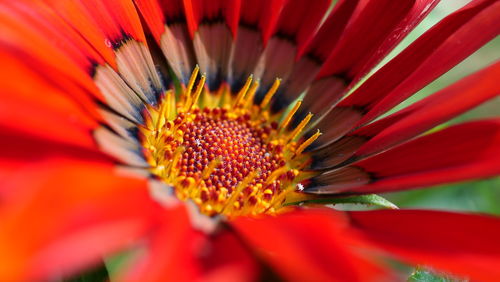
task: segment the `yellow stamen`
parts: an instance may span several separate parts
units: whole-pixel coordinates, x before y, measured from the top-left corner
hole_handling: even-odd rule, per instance
[[[287,172],[288,170],[288,168],[284,167],[281,168],[272,172],[268,178],[266,180],[266,184],[270,184],[271,183],[275,180],[281,175]]]
[[[313,116],[312,113],[309,113],[299,124],[292,132],[289,136],[288,141],[293,141],[301,132],[309,122]]]
[[[246,82],[243,87],[239,92],[237,95],[235,100],[233,106],[234,107],[238,106],[241,100],[243,99],[247,92],[250,86],[253,79],[253,75],[251,75],[247,78]]]
[[[279,87],[280,83],[281,83],[281,79],[277,78],[269,90],[265,95],[260,105],[260,108],[263,109],[267,106],[276,92]]]
[[[197,65],[196,64],[195,68],[192,73],[189,80],[185,94],[186,96],[190,96],[196,79],[198,75],[199,71],[199,66]]]
[[[221,213],[224,213],[227,209],[232,207],[235,202],[240,195],[244,188],[246,188],[251,181],[259,174],[260,174],[260,169],[253,171],[246,176],[238,185],[235,190],[231,193],[231,196],[227,202]]]
[[[198,84],[196,89],[191,103],[188,108],[188,110],[191,110],[192,107],[198,103],[198,100],[204,87],[206,79],[206,74],[203,74]]]
[[[287,115],[283,121],[280,126],[281,131],[282,130],[286,129],[286,128],[299,108],[301,106],[302,102],[301,100],[298,100],[294,106]]]
[[[174,176],[176,174],[175,171],[176,169],[177,171],[177,165],[185,148],[181,146],[177,148],[175,152],[172,160],[169,166],[167,167],[168,173]]]
[[[317,132],[313,135],[303,142],[302,143],[296,151],[295,154],[296,156],[301,154],[306,148],[316,140],[322,134],[318,129]]]
[[[222,159],[220,156],[210,162],[208,166],[203,170],[202,174],[202,178],[205,179],[206,179],[210,176],[217,166],[221,164],[222,160]]]
[[[157,131],[161,129],[165,124],[167,118],[167,114],[169,113],[171,105],[171,103],[170,99],[166,98],[164,103],[161,104],[156,123],[155,128]],[[172,91],[173,90],[167,90],[165,94],[166,97],[173,94]]]
[[[252,85],[245,96],[244,100],[245,100],[242,104],[246,106],[249,106],[253,102],[255,94],[260,84],[260,82],[261,81],[257,80],[253,82]]]

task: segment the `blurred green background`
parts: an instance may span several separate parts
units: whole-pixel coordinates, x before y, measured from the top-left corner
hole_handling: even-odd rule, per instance
[[[478,212],[500,215],[500,177],[496,178],[462,183],[451,184],[432,188],[385,194],[386,198],[402,208],[421,208],[447,210]],[[452,83],[500,59],[500,37],[497,37],[444,75],[420,91],[415,95],[393,110],[397,110],[439,90]],[[447,15],[471,1],[464,0],[443,0],[415,30],[408,35],[380,66],[384,64],[391,58],[397,54],[425,31]],[[488,117],[500,117],[500,96],[492,100],[453,119],[445,125],[454,124],[466,121]]]

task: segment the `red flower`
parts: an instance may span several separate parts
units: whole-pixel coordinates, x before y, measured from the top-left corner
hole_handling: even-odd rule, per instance
[[[376,119],[451,68],[500,33],[500,2],[476,0],[442,20],[378,70],[371,71],[437,4],[436,0],[400,1],[338,1],[331,12],[327,12],[331,1],[131,0],[36,0],[0,2],[0,55],[1,67],[0,152],[0,280],[49,280],[76,274],[123,250],[131,251],[127,261],[113,277],[120,280],[257,280],[271,277],[289,280],[375,280],[395,278],[384,259],[390,257],[413,264],[423,264],[461,276],[491,281],[500,279],[500,220],[492,216],[418,210],[399,210],[376,194],[498,175],[500,171],[500,119],[469,122],[428,133],[434,127],[498,95],[500,66],[498,62],[404,109],[382,118]],[[392,209],[350,212],[333,209],[323,204],[348,202],[375,204]]]

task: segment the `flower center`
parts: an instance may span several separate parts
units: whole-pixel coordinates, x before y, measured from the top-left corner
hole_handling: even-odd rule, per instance
[[[167,92],[158,107],[149,107],[145,114],[147,122],[141,130],[143,147],[152,173],[174,188],[177,197],[182,200],[191,200],[197,205],[202,213],[209,215],[223,214],[227,216],[267,213],[275,213],[286,201],[287,195],[296,190],[297,184],[308,175],[301,170],[310,158],[301,152],[319,136],[319,132],[303,142],[299,142],[302,131],[311,117],[309,114],[297,127],[290,129],[288,125],[300,105],[300,101],[285,115],[272,116],[268,109],[269,103],[279,84],[279,79],[271,88],[260,105],[254,105],[253,99],[259,83],[249,78],[240,93],[233,95],[226,89],[214,94],[204,90],[204,75],[193,93],[192,89],[198,72],[195,68],[192,78],[180,97],[176,99],[172,91]]]
[[[266,137],[273,129],[269,126],[258,128],[254,128],[249,120],[250,116],[239,117],[235,119],[229,118],[225,109],[216,108],[212,109],[205,108],[203,112],[195,111],[194,122],[188,122],[180,128],[184,132],[182,145],[185,149],[180,161],[180,175],[199,179],[203,177],[202,172],[213,160],[218,164],[204,181],[209,193],[202,195],[204,200],[209,197],[216,198],[222,189],[226,189],[228,193],[232,193],[238,184],[254,170],[260,170],[259,174],[255,176],[245,189],[245,193],[250,193],[257,183],[262,184],[269,176],[271,172],[285,165],[285,161],[281,155],[276,153],[280,146],[274,146],[265,142]],[[276,185],[269,185],[271,189]]]

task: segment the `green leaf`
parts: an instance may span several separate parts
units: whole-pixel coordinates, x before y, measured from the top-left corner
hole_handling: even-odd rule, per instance
[[[135,260],[139,256],[143,254],[148,251],[142,246],[136,246],[131,248],[123,250],[120,252],[104,258],[104,262],[106,267],[109,274],[109,281],[113,282],[116,281],[120,281],[119,277],[120,278],[124,271],[126,271]]]
[[[421,268],[416,268],[413,273],[412,273],[408,279],[409,282],[458,282],[467,281],[467,280],[455,278],[445,274],[438,274],[434,272]]]
[[[399,209],[396,205],[382,197],[378,195],[374,194],[369,194],[367,195],[363,195],[336,197],[319,198],[297,202],[289,203],[286,205],[313,204],[360,204],[377,206],[385,208],[394,209]]]
[[[109,277],[108,272],[104,264],[102,264],[98,266],[83,273],[78,274],[73,276],[73,277],[66,279],[62,280],[65,282],[102,282],[109,281]]]

